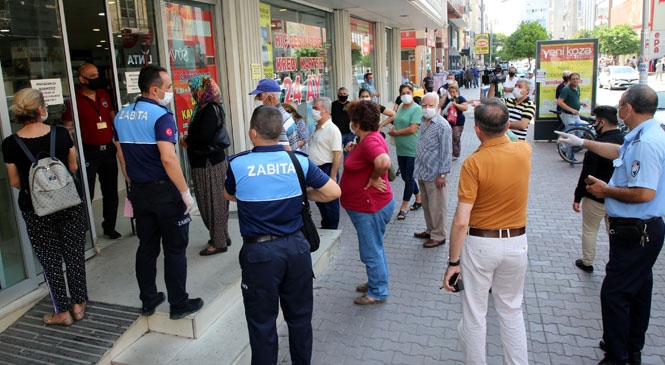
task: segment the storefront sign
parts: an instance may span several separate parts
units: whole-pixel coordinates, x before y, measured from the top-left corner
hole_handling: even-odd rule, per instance
[[[480,55],[489,54],[490,46],[490,40],[489,35],[490,34],[486,33],[475,34],[475,53],[476,55]]]
[[[64,104],[63,99],[61,80],[56,78],[57,79],[44,79],[30,80],[31,86],[33,89],[37,89],[41,91],[44,97],[44,100],[47,105],[59,105]]]
[[[271,78],[275,77],[273,63],[273,58],[272,37],[271,33],[272,29],[272,24],[270,10],[270,5],[262,3],[259,4],[260,17],[259,21],[262,40],[262,51],[263,73],[265,78]]]
[[[127,93],[129,94],[136,93],[140,93],[140,89],[138,85],[138,80],[140,72],[141,71],[133,71],[129,72],[125,72],[125,76]]]

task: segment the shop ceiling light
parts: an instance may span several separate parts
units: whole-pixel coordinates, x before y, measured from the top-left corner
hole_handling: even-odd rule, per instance
[[[105,13],[103,12],[98,13],[99,16],[105,16]]]
[[[99,28],[92,28],[92,31],[95,32],[99,32],[102,30]]]

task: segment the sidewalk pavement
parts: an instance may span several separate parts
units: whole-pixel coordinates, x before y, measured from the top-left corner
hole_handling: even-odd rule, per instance
[[[400,205],[396,203],[393,219],[386,229],[385,246],[390,276],[389,296],[386,304],[359,306],[353,303],[355,285],[367,282],[365,269],[359,258],[356,232],[344,210],[340,222],[342,233],[340,245],[330,265],[315,281],[313,364],[447,364],[462,363],[457,330],[461,309],[459,295],[439,290],[448,255],[448,244],[430,249],[422,248],[422,240],[413,237],[413,232],[422,231],[425,227],[422,209],[410,212],[404,221],[395,220]],[[581,215],[572,211],[573,193],[581,167],[572,168],[559,157],[554,143],[532,142],[533,150],[528,212],[529,263],[524,291],[524,309],[529,349],[529,361],[533,364],[596,364],[604,355],[597,345],[602,335],[600,303],[600,289],[608,256],[608,239],[604,229],[600,228],[594,274],[588,274],[576,268],[573,261],[581,256]],[[643,351],[643,364],[665,364],[665,260],[662,254],[655,266],[651,321]],[[452,221],[456,206],[459,169],[464,159],[480,145],[473,130],[473,112],[469,109],[462,138],[462,157],[454,163],[448,182],[448,227]],[[499,334],[498,319],[491,299],[487,322],[487,364],[503,364],[503,352]],[[290,363],[288,351],[288,330],[285,323],[280,326],[280,363]],[[403,191],[403,181],[399,178],[391,183],[398,201]],[[478,99],[479,89],[460,89],[466,99]],[[391,146],[392,162],[396,164],[395,149]],[[533,133],[533,124],[530,128],[530,139]]]

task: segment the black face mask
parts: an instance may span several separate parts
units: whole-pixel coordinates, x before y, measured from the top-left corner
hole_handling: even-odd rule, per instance
[[[570,80],[570,76],[563,76],[563,81],[565,82],[569,82]]]
[[[347,101],[348,99],[348,95],[338,95],[338,100],[343,103]]]
[[[514,72],[510,72],[507,74],[511,77],[514,77],[516,73]]]
[[[593,125],[593,127],[597,135],[600,135],[601,133],[602,128],[603,128],[600,122],[598,123]]]
[[[84,85],[91,90],[96,90],[104,87],[105,86],[103,81],[101,78],[89,79],[91,78],[84,77],[84,78],[88,83]]]

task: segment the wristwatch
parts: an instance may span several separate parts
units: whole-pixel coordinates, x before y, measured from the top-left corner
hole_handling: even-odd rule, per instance
[[[439,177],[444,178],[446,178],[446,175],[447,174],[443,173],[439,175]]]
[[[460,264],[460,259],[459,259],[455,262],[450,262],[449,260],[448,266],[459,266]]]

